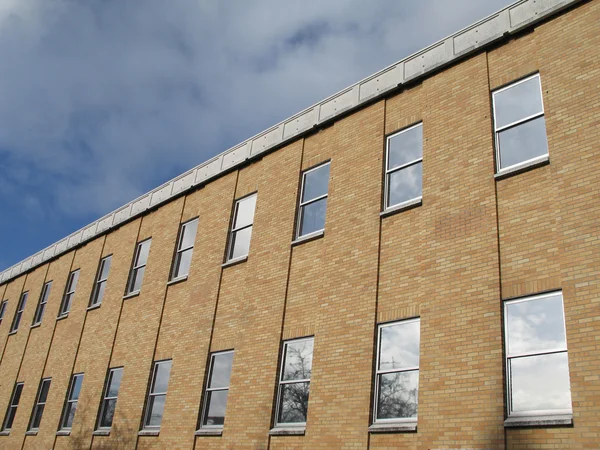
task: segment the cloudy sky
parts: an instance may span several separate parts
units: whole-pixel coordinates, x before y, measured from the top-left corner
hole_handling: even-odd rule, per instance
[[[158,185],[314,103],[509,4],[510,0],[212,0],[0,0],[0,225],[0,270],[5,269]]]

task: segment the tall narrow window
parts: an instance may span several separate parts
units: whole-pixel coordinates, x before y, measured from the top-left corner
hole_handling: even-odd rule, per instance
[[[210,362],[209,375],[204,397],[204,404],[202,416],[201,427],[212,428],[219,428],[223,427],[227,402],[234,351],[227,351],[212,354]]]
[[[41,323],[42,321],[49,295],[52,284],[52,280],[44,284],[35,313],[34,318],[32,325],[36,325]]]
[[[198,219],[196,218],[181,225],[175,258],[173,264],[171,278],[172,280],[184,277],[188,275],[192,257],[195,238],[197,231],[198,223]]]
[[[118,368],[110,369],[107,379],[104,395],[101,405],[98,426],[99,429],[111,429],[116,407],[117,399],[123,373],[123,368]]]
[[[159,428],[161,424],[164,412],[166,396],[172,360],[166,360],[164,361],[155,362],[149,392],[144,423],[144,428]]]
[[[70,310],[72,303],[73,298],[75,294],[77,284],[79,276],[79,269],[70,273],[65,292],[61,305],[59,312],[59,317],[68,314]]]
[[[112,256],[107,256],[102,258],[99,265],[98,270],[96,281],[93,288],[89,306],[93,306],[101,304],[104,294],[111,264]]]
[[[420,319],[413,319],[404,321],[380,325],[378,329],[377,361],[376,370],[375,391],[374,424],[383,424],[393,422],[416,422],[418,410],[418,400],[420,345]]]
[[[504,307],[508,413],[509,417],[570,414],[572,412],[568,357],[562,292],[554,292],[505,302]]]
[[[134,261],[129,279],[128,285],[127,294],[139,292],[141,288],[150,248],[151,242],[151,238],[137,244],[136,251],[134,257]]]
[[[422,200],[422,176],[423,166],[422,162],[423,148],[423,125],[421,123],[400,131],[387,138],[386,159],[386,175],[385,208],[401,207]]]
[[[10,332],[17,332],[26,304],[28,296],[28,292],[24,292],[21,296],[19,301],[17,310],[12,323],[11,327]]]
[[[314,338],[311,337],[284,342],[283,349],[276,415],[276,426],[306,426],[310,381],[311,375]]]
[[[39,387],[36,402],[33,409],[28,429],[31,430],[37,430],[39,429],[45,407],[46,402],[51,382],[51,378],[42,379]]]
[[[235,205],[231,231],[229,239],[229,244],[227,260],[230,261],[247,256],[249,252],[250,243],[252,232],[257,195],[253,194],[237,201]]]
[[[61,421],[61,429],[71,429],[75,415],[77,407],[83,380],[84,374],[76,374],[72,376],[72,377]]]
[[[305,171],[302,175],[302,184],[297,223],[297,238],[313,235],[323,231],[325,227],[325,221],[327,202],[330,167],[330,163],[329,162]]]
[[[9,431],[12,427],[17,410],[22,392],[24,385],[21,381],[15,384],[15,385],[3,424],[2,431]]]
[[[8,300],[5,300],[0,303],[0,326],[2,322],[6,311],[7,305]]]
[[[494,92],[493,97],[497,168],[498,172],[507,171],[531,164],[547,160],[548,156],[548,147],[542,97],[541,81],[538,73]]]

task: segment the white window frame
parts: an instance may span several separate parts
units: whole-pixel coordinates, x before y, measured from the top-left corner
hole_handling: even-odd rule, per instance
[[[132,267],[130,273],[128,282],[126,295],[134,294],[141,291],[141,285],[139,290],[133,290],[138,272],[141,268],[145,268],[150,254],[150,249],[152,238],[149,238],[144,240],[137,243],[136,246]],[[141,265],[138,261],[142,247],[146,243],[148,243],[148,254],[146,259]],[[145,277],[145,270],[144,275]],[[143,284],[143,277],[142,282]]]
[[[186,278],[190,272],[183,274],[177,274],[180,266],[181,258],[182,254],[190,250],[193,256],[193,251],[195,244],[195,240],[197,233],[197,228],[194,234],[194,238],[190,246],[186,247],[182,247],[187,227],[195,222],[197,226],[199,220],[198,216],[181,224],[179,232],[177,247],[174,259],[173,261],[170,279],[172,281]],[[190,266],[191,264],[191,257],[190,259]]]
[[[9,432],[12,428],[16,414],[22,395],[24,387],[24,382],[17,382],[14,386],[9,405],[8,405],[2,427],[2,432]],[[15,404],[15,397],[20,386],[19,398]],[[9,428],[8,423],[10,417],[12,413],[12,422]]]
[[[122,379],[124,370],[124,367],[120,367],[110,368],[107,375],[106,382],[103,395],[100,406],[97,425],[97,430],[109,430],[113,427],[111,422],[111,426],[102,426],[102,421],[105,410],[107,405],[109,401],[114,400],[115,402],[115,409],[116,407],[116,403],[118,400],[118,392],[120,389],[120,384],[116,396],[109,396],[110,387],[114,377],[114,372],[121,371],[121,378],[120,382],[122,383]],[[114,414],[113,416],[113,422],[114,420]]]
[[[375,386],[372,423],[375,425],[385,424],[408,423],[416,423],[418,419],[418,412],[417,417],[403,418],[381,419],[377,419],[379,395],[379,383],[380,375],[384,374],[395,373],[419,371],[419,383],[420,381],[420,366],[412,366],[407,368],[397,369],[392,369],[380,370],[381,336],[381,330],[384,328],[417,322],[419,325],[419,333],[420,331],[420,317],[379,324],[377,328],[377,341],[375,375]]]
[[[277,395],[275,413],[275,428],[306,428],[306,422],[279,422],[280,408],[282,392],[282,386],[286,384],[293,384],[308,383],[310,388],[311,378],[306,379],[283,380],[284,371],[286,362],[285,358],[287,354],[287,346],[292,343],[296,343],[304,341],[313,341],[313,357],[314,355],[314,336],[286,340],[283,343],[280,360],[280,371],[278,383]],[[312,378],[312,368],[311,370],[311,376]]]
[[[327,199],[329,192],[329,184],[328,186],[327,193],[303,202],[302,200],[304,192],[306,176],[309,173],[322,168],[327,165],[329,165],[331,171],[331,161],[329,160],[302,172],[300,195],[298,203],[297,217],[296,220],[297,225],[296,230],[296,240],[303,240],[323,233],[325,228],[308,233],[304,235],[301,235],[301,228],[302,212],[304,207],[323,199]],[[331,172],[329,172],[329,175],[328,184],[331,177]]]
[[[39,431],[39,425],[36,427],[33,426],[39,407],[45,407],[47,400],[41,401],[41,397],[43,390],[44,384],[48,382],[48,395],[51,384],[51,377],[41,379],[40,383],[36,397],[36,401],[34,405],[28,427],[28,431]],[[44,410],[42,411],[42,416],[40,416],[40,423],[42,419]]]
[[[24,311],[27,302],[29,291],[26,291],[21,294],[15,315],[11,324],[10,333],[16,333],[20,325]]]
[[[35,312],[33,321],[32,326],[38,325],[42,323],[44,312],[45,314],[45,308],[48,301],[49,296],[52,285],[52,281],[49,281],[44,284]]]
[[[499,133],[545,116],[543,93],[540,74],[537,73],[519,80],[492,92],[492,96],[494,123],[494,136],[496,163],[496,174],[502,174],[545,161],[549,158],[549,148],[546,154],[525,160],[503,168],[500,167],[501,163],[501,151],[499,143]],[[498,128],[496,125],[496,95],[534,78],[538,78],[538,84],[540,91],[540,96],[542,108],[540,112],[527,116],[521,119]]]
[[[224,425],[204,425],[204,419],[208,413],[208,409],[210,405],[208,403],[209,393],[217,391],[229,391],[229,385],[226,387],[217,387],[213,388],[209,387],[212,375],[214,365],[214,361],[216,357],[228,354],[233,354],[235,350],[229,350],[216,352],[211,353],[210,358],[210,362],[207,380],[206,381],[206,387],[204,391],[204,398],[202,411],[200,423],[200,429],[222,429]],[[232,363],[231,372],[233,367],[233,359]]]
[[[155,385],[158,368],[161,364],[169,363],[171,366],[170,370],[172,370],[172,359],[165,359],[167,360],[155,361],[153,367],[152,375],[150,380],[150,384],[146,401],[146,406],[144,416],[143,426],[142,429],[145,430],[160,430],[161,425],[149,425],[148,422],[149,418],[151,415],[151,406],[154,402],[151,402],[152,397],[165,396],[165,410],[166,408],[166,399],[168,387],[170,380],[170,371],[169,374],[169,378],[167,381],[167,389],[163,392],[154,392]],[[162,417],[161,419],[161,423],[162,425]],[[164,415],[164,409],[163,412]]]
[[[88,307],[92,307],[97,305],[101,305],[105,291],[103,291],[102,297],[98,298],[100,291],[100,287],[102,284],[107,285],[108,276],[110,271],[110,266],[112,263],[112,254],[106,256],[101,259],[99,264],[95,281],[92,293]],[[108,260],[108,272],[105,278],[101,278],[101,277]]]
[[[2,324],[5,314],[7,306],[8,300],[2,300],[4,301],[0,302],[0,325]]]
[[[83,381],[84,373],[78,373],[72,375],[70,382],[61,417],[60,426],[60,430],[71,430],[73,426],[66,426],[65,423],[68,417],[71,408],[75,408],[75,415],[77,408],[79,399],[81,391],[76,399],[72,398],[74,388],[76,383],[76,379],[82,377],[80,392],[83,387]],[[72,418],[75,420],[75,417]]]
[[[234,238],[237,233],[241,231],[249,228],[253,228],[254,216],[256,209],[256,204],[257,198],[255,202],[255,208],[252,219],[251,223],[247,225],[236,227],[237,217],[239,207],[240,203],[250,199],[253,197],[258,197],[256,192],[237,199],[235,202],[234,211],[231,225],[231,229],[229,233],[229,240],[227,250],[227,255],[226,262],[230,262],[239,260],[244,259],[248,257],[249,252],[243,255],[233,258],[232,253],[234,249]]]
[[[75,294],[80,272],[80,269],[77,269],[70,272],[64,295],[61,303],[58,317],[62,317],[67,315],[70,311],[72,305],[72,301]]]
[[[415,165],[423,162],[423,141],[421,147],[421,157],[389,170],[389,160],[390,142],[392,138],[419,127],[423,128],[423,121],[393,133],[386,138],[385,176],[384,199],[384,204],[385,206],[384,211],[399,209],[405,206],[409,206],[422,201],[422,184],[421,187],[421,195],[414,198],[393,205],[389,204],[389,192],[390,178],[392,174],[401,170],[406,169]]]
[[[568,409],[540,410],[533,410],[512,412],[510,364],[511,359],[546,355],[562,353],[568,354],[568,349],[566,327],[566,320],[564,310],[564,300],[561,290],[547,293],[528,296],[504,301],[503,307],[504,321],[504,339],[505,351],[504,366],[506,373],[506,390],[507,412],[509,418],[519,417],[540,416],[551,416],[572,414],[572,407]],[[514,304],[543,299],[556,296],[560,294],[563,310],[563,330],[565,338],[565,346],[552,349],[534,352],[530,352],[511,354],[508,351],[508,341],[509,337],[508,328],[508,306]]]

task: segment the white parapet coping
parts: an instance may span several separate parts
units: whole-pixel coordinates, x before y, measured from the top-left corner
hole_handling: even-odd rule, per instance
[[[335,94],[222,153],[147,193],[24,260],[0,272],[0,285],[104,233],[137,216],[168,201],[172,198],[207,182],[261,154],[299,137],[315,128],[390,92],[409,82],[413,82],[476,51],[507,36],[518,32],[584,0],[519,0],[503,9],[396,63]]]

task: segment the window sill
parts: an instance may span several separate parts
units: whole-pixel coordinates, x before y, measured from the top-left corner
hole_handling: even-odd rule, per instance
[[[124,296],[123,295],[123,300],[124,300],[139,296],[141,291],[139,290],[137,291],[136,291],[129,293]]]
[[[71,430],[59,430],[58,432],[57,430],[56,436],[70,436],[71,432]]]
[[[16,331],[12,331],[8,333],[8,336],[11,336],[17,334],[18,330],[14,330]]]
[[[269,435],[274,436],[305,436],[305,427],[303,426],[301,427],[277,427],[273,428],[269,431]]]
[[[195,432],[195,436],[222,436],[223,431],[222,428],[215,428],[213,429],[207,428],[205,429],[200,429]]]
[[[319,230],[321,231],[314,232],[303,236],[298,238],[291,243],[292,246],[298,245],[303,243],[308,242],[324,237],[324,230]]]
[[[32,329],[37,328],[41,326],[41,322],[33,324],[32,324],[30,328]]]
[[[109,436],[110,434],[110,429],[106,429],[108,430],[97,430],[93,431],[92,435],[95,436]]]
[[[160,430],[151,430],[147,429],[149,430],[142,430],[138,432],[138,436],[159,436]]]
[[[87,311],[89,311],[97,309],[101,307],[101,303],[97,303],[97,304],[92,305],[88,307],[87,306]]]
[[[37,430],[28,430],[30,431],[26,431],[25,435],[28,436],[37,436],[38,432]]]
[[[69,313],[64,313],[66,314],[59,315],[56,319],[56,321],[62,320],[68,318]]]
[[[0,431],[0,436],[8,436],[10,435],[10,431]]]
[[[232,266],[237,264],[242,263],[248,260],[248,255],[240,257],[228,261],[223,264],[222,263],[222,268],[224,268]]]
[[[499,170],[494,176],[496,180],[503,179],[526,171],[531,170],[544,165],[549,164],[549,155],[547,154],[532,159],[527,161],[522,162],[509,167]]]
[[[521,427],[541,427],[564,426],[571,426],[573,423],[572,414],[564,414],[562,415],[524,416],[518,417],[509,417],[504,421],[504,425],[506,428]]]
[[[422,197],[419,197],[388,208],[384,211],[380,213],[380,217],[387,217],[393,215],[402,211],[405,211],[422,205]]]
[[[386,433],[409,432],[415,432],[417,429],[417,422],[416,421],[412,422],[391,423],[387,424],[375,424],[371,425],[368,429],[369,433]]]
[[[175,278],[167,282],[167,286],[169,286],[174,285],[187,280],[188,279],[188,275],[186,275],[176,278]]]

